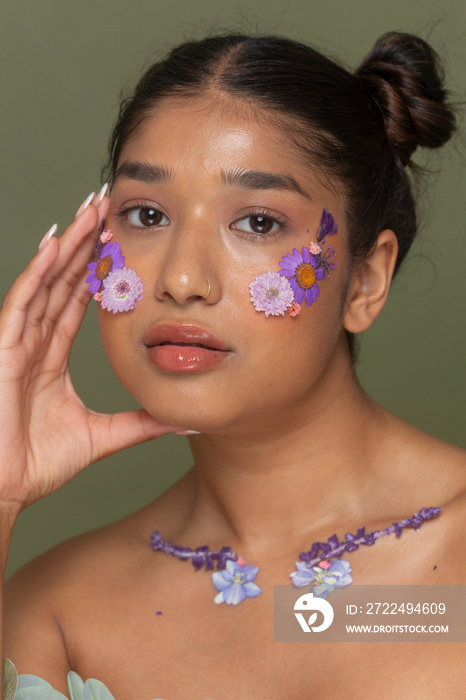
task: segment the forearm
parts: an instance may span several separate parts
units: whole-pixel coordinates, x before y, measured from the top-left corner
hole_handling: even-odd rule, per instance
[[[4,605],[4,582],[8,553],[11,541],[13,530],[19,511],[20,510],[11,505],[1,504],[0,507],[0,565],[1,569],[0,584],[0,688],[3,688],[3,661],[4,655],[3,651]]]

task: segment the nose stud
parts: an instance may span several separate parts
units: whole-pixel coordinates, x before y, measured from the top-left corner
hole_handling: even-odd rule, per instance
[[[208,297],[208,296],[211,290],[211,286],[210,281],[211,280],[207,279],[208,285],[208,289],[206,294],[201,297],[205,299]]]

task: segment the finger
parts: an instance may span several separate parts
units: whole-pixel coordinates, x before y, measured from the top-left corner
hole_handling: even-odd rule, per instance
[[[109,206],[109,198],[104,196],[97,207],[89,206],[95,213],[94,235],[79,239],[75,235],[71,240],[71,245],[66,252],[68,256],[63,258],[64,267],[51,270],[50,284],[54,286],[45,313],[49,321],[53,323],[64,307],[78,284],[82,286],[81,280],[84,270],[87,278],[89,272],[86,268],[91,258],[95,243]]]
[[[95,205],[98,210],[99,214],[99,227],[103,229],[110,201],[109,192],[109,187],[107,183],[106,183],[97,196],[95,201]]]
[[[93,454],[92,462],[94,462],[132,446],[148,441],[169,433],[179,431],[180,427],[168,426],[156,420],[144,409],[112,414],[101,414],[91,412],[91,418],[90,423]]]
[[[31,325],[35,325],[44,319],[50,331],[56,319],[66,305],[76,285],[80,281],[84,270],[91,257],[94,244],[98,234],[98,225],[100,218],[108,205],[104,202],[97,208],[89,206],[67,229],[60,239],[60,254],[44,281],[45,292],[37,297],[31,307],[30,316]]]
[[[72,299],[75,293],[76,288],[85,290],[87,293],[86,305],[91,296],[85,284],[85,280],[90,273],[87,266],[91,258],[95,242],[95,236],[83,241],[80,246],[75,248],[72,258],[69,261],[68,265],[56,273],[53,277],[48,280],[49,289],[49,293],[45,307],[42,311],[45,323],[46,321],[51,328],[63,310]]]
[[[87,272],[85,272],[77,283],[72,293],[68,299],[61,313],[53,324],[48,324],[49,332],[49,337],[47,341],[49,345],[48,349],[50,360],[54,366],[62,365],[67,363],[71,348],[92,297],[85,283]]]
[[[40,254],[46,255],[45,250],[53,246],[56,251],[58,243],[58,256],[56,253],[52,264],[48,268],[40,281],[41,283],[39,287],[36,286],[36,295],[30,298],[28,302],[27,320],[31,326],[35,326],[40,322],[49,299],[50,290],[53,284],[53,280],[59,276],[61,268],[66,264],[67,260],[70,256],[69,244],[65,246],[66,239],[70,237],[69,226],[65,233],[57,239],[54,237],[41,249]],[[88,235],[96,229],[97,214],[94,207],[94,212],[85,211],[80,219],[73,223],[73,232],[78,240],[73,244],[78,246],[83,237]],[[26,268],[26,277],[29,272],[29,268]],[[25,278],[20,278],[22,283]]]
[[[56,281],[61,279],[67,270],[76,266],[75,261],[76,253],[85,242],[91,252],[94,243],[98,236],[98,210],[90,204],[81,214],[77,219],[70,224],[59,238],[60,246],[60,253],[54,264],[49,271],[44,281],[47,286],[52,288]]]
[[[66,365],[71,347],[92,296],[85,284],[85,280],[90,273],[86,268],[93,250],[95,236],[91,236],[89,244],[89,238],[84,238],[70,261],[68,268],[63,271],[61,278],[57,278],[51,289],[45,288],[43,296],[37,299],[36,317],[32,316],[30,327],[37,323],[37,318],[42,314],[40,346],[48,353],[49,359],[55,369]],[[103,222],[108,209],[110,199],[104,196],[97,206],[97,222]]]
[[[60,268],[70,256],[69,244],[66,245],[69,234],[77,233],[75,247],[79,245],[81,239],[96,229],[95,212],[97,208],[97,221],[103,221],[108,208],[109,200],[102,188],[103,195],[97,203],[97,207],[91,207],[94,211],[90,221],[86,208],[69,228],[60,238],[60,244],[57,250],[54,236],[51,240],[42,240],[40,250],[12,286],[3,301],[0,317],[0,333],[6,346],[15,346],[19,341],[22,335],[28,314],[30,325],[36,325],[44,312],[48,299],[48,293],[44,286],[49,288],[53,277],[58,277],[60,273]],[[52,275],[47,276],[47,272],[53,267]],[[57,258],[61,258],[60,264],[57,264]],[[37,296],[35,308],[33,302]]]
[[[10,348],[16,346],[22,335],[31,303],[43,285],[46,274],[57,258],[59,251],[59,245],[57,240],[52,238],[35,256],[16,280],[4,298],[0,315],[0,335],[2,348]]]
[[[62,272],[63,278],[58,277],[57,264],[63,265],[58,254],[55,263],[55,272],[52,276],[50,272],[44,276],[43,284],[30,304],[24,324],[23,339],[31,343],[33,347],[40,343],[43,355],[47,350],[49,342],[54,330],[54,322],[61,309],[66,304],[73,289],[73,285],[78,279],[76,271]],[[81,245],[86,248],[79,273],[81,273],[85,261],[91,256],[85,242]],[[58,240],[59,246],[62,241]]]
[[[73,279],[69,279],[65,278],[63,282],[71,284],[73,288],[65,303],[52,308],[54,310],[46,312],[50,315],[50,321],[53,322],[55,328],[61,335],[63,342],[67,343],[65,350],[69,352],[69,344],[75,336],[78,329],[82,322],[87,307],[93,296],[84,282],[90,273],[86,268],[85,272]],[[110,201],[109,197],[104,195],[98,207],[99,217],[99,230],[103,228],[105,219]],[[87,250],[85,253],[85,262],[87,263],[90,257]],[[82,252],[77,252],[76,258],[77,260]]]

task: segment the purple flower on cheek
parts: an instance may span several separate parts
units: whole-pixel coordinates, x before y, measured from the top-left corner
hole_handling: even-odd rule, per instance
[[[306,304],[310,305],[316,301],[320,293],[317,281],[323,279],[324,275],[324,271],[318,267],[318,257],[311,254],[309,248],[303,247],[301,255],[295,247],[292,254],[287,254],[280,260],[279,265],[282,269],[278,273],[288,279],[294,292],[296,304],[302,304],[304,299]]]
[[[123,268],[125,259],[122,253],[121,248],[118,243],[115,241],[106,243],[99,249],[96,245],[96,252],[99,256],[95,262],[90,262],[87,267],[92,273],[85,279],[89,286],[89,292],[93,294],[99,292],[103,282],[113,270],[119,269]]]
[[[295,247],[292,253],[285,254],[279,262],[280,269],[278,273],[268,272],[255,279],[250,285],[251,299],[257,311],[265,311],[266,315],[284,315],[286,310],[291,317],[297,316],[300,312],[303,300],[309,306],[316,301],[320,294],[318,282],[329,276],[337,265],[333,260],[336,253],[335,249],[330,246],[324,251],[325,236],[337,233],[338,229],[333,217],[327,210],[323,210],[317,233],[318,243],[311,242],[308,247],[303,246],[301,254]],[[290,286],[286,290],[279,282],[280,278]]]
[[[319,244],[326,236],[335,234],[338,232],[338,228],[334,219],[332,215],[324,207],[317,234],[317,240]]]

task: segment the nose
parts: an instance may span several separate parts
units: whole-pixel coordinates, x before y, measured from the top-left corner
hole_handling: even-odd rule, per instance
[[[200,231],[198,227],[187,225],[170,236],[155,286],[155,297],[162,302],[172,301],[181,306],[197,301],[210,304],[216,303],[222,295],[216,270],[220,261],[215,255],[215,235],[209,235],[209,231]]]

